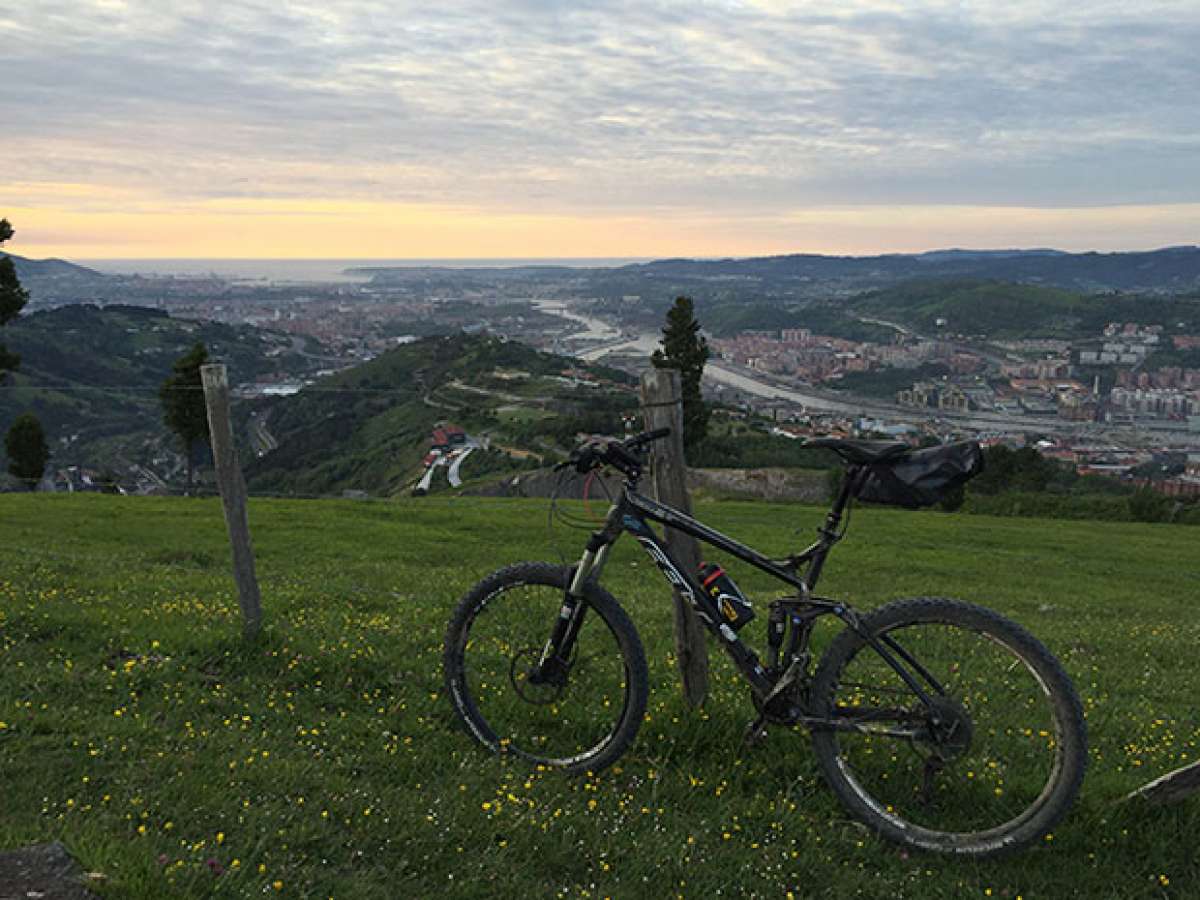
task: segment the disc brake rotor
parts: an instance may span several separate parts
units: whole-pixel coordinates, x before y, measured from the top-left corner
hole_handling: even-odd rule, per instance
[[[539,649],[531,647],[517,652],[512,659],[510,667],[510,680],[516,693],[527,703],[535,705],[548,705],[558,701],[565,689],[566,683],[555,684],[545,681],[538,683],[531,682],[529,676],[538,669],[541,653]]]
[[[971,745],[974,733],[973,721],[967,709],[953,699],[939,696],[931,698],[922,734],[915,741],[926,751],[943,763],[965,756]]]

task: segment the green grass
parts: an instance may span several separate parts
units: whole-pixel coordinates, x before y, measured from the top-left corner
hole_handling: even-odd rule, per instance
[[[549,537],[542,502],[428,498],[395,502],[253,502],[250,511],[268,626],[260,643],[243,644],[217,501],[3,495],[0,499],[0,766],[4,779],[0,847],[61,838],[88,870],[105,874],[97,889],[108,898],[275,896],[308,897],[640,897],[691,896],[830,897],[1188,897],[1200,890],[1199,801],[1155,810],[1116,803],[1126,792],[1200,754],[1200,713],[1195,702],[1200,569],[1193,530],[1153,525],[1006,519],[869,509],[856,511],[849,539],[834,552],[823,587],[867,608],[903,595],[950,594],[991,605],[1045,639],[1077,681],[1092,733],[1091,767],[1079,803],[1049,842],[1010,859],[976,864],[904,851],[873,838],[847,817],[821,782],[805,735],[778,730],[750,753],[738,747],[751,705],[731,666],[714,652],[712,696],[702,713],[684,709],[673,672],[668,595],[650,564],[629,541],[619,545],[604,580],[636,621],[649,656],[652,686],[649,714],[629,755],[600,777],[568,778],[488,756],[459,728],[440,685],[442,631],[457,598],[489,570],[515,560],[576,555],[583,536],[561,529]],[[812,508],[756,503],[701,504],[701,517],[773,554],[805,544],[821,514]],[[732,574],[762,608],[771,586],[736,567]],[[758,620],[746,632],[761,644]]]
[[[553,413],[541,409],[511,405],[505,405],[497,408],[496,413],[498,420],[504,424],[528,424],[537,422],[553,417]]]

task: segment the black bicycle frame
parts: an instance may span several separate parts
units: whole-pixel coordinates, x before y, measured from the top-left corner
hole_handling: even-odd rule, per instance
[[[805,652],[813,621],[821,615],[833,614],[861,633],[858,615],[844,603],[811,596],[829,552],[842,537],[839,527],[844,512],[865,470],[853,465],[848,472],[819,532],[818,540],[798,554],[776,561],[683,513],[636,492],[636,481],[627,481],[619,499],[611,506],[603,526],[592,534],[564,598],[564,603],[531,680],[553,682],[565,679],[569,666],[567,659],[587,609],[584,585],[589,578],[598,578],[613,544],[625,531],[631,533],[723,647],[760,697],[769,697],[787,666],[797,662]],[[782,601],[790,605],[791,632],[782,665],[771,672],[722,616],[714,599],[703,589],[695,572],[680,564],[647,520],[678,530],[754,566],[795,589],[798,595]],[[916,680],[889,650],[894,651],[940,694],[942,688],[922,666],[886,635],[881,639],[864,634],[867,641],[927,705],[929,696]]]

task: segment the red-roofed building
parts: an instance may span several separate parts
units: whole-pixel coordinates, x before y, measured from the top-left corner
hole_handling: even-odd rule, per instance
[[[465,432],[458,426],[448,423],[435,427],[431,436],[431,446],[436,449],[448,449],[452,446],[465,444],[466,438]]]

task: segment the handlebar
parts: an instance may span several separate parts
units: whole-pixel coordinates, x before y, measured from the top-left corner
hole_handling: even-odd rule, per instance
[[[632,449],[638,449],[648,444],[666,437],[671,434],[671,430],[668,426],[647,432],[644,432],[626,440],[624,443]]]
[[[553,467],[555,471],[571,468],[582,475],[605,465],[610,465],[626,475],[633,475],[639,472],[642,464],[641,454],[647,445],[670,435],[671,428],[661,428],[638,434],[622,441],[615,438],[600,438],[587,441],[573,450],[566,461]]]

